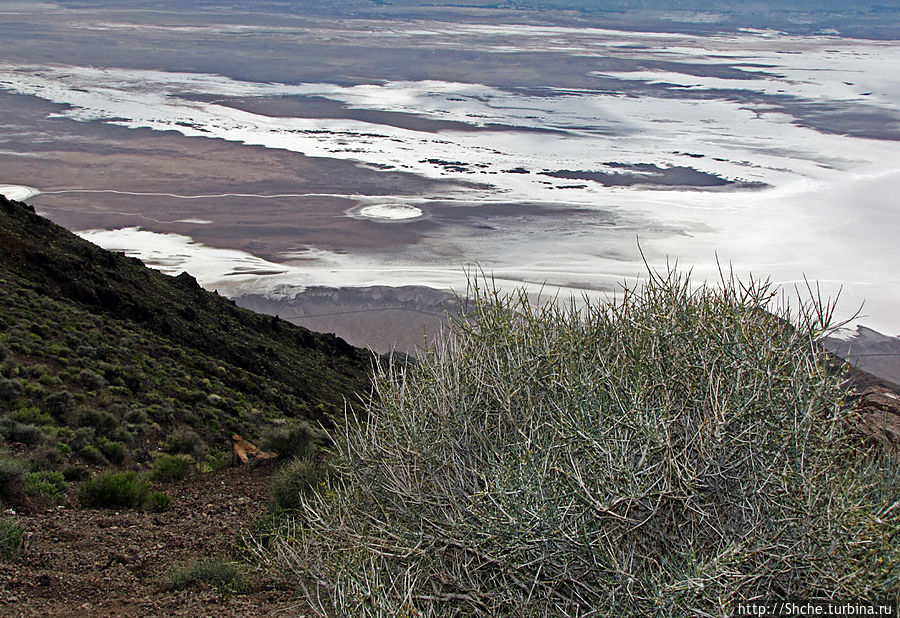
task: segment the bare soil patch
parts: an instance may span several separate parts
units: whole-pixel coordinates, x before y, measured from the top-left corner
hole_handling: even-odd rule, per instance
[[[270,465],[226,469],[188,479],[170,488],[172,506],[164,513],[152,513],[134,510],[88,509],[74,503],[27,513],[17,513],[14,520],[26,530],[28,542],[25,557],[17,563],[0,562],[0,614],[7,616],[206,616],[240,616],[305,615],[303,603],[282,583],[261,576],[259,590],[248,594],[235,594],[201,583],[183,590],[166,591],[159,579],[173,566],[183,565],[198,557],[224,557],[235,551],[240,532],[267,507]]]

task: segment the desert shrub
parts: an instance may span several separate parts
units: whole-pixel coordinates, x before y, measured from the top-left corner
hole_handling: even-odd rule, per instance
[[[131,368],[123,373],[123,382],[128,389],[135,393],[139,393],[147,390],[150,386],[151,382],[148,376],[142,371],[136,368]]]
[[[263,449],[275,453],[281,458],[290,458],[294,457],[307,458],[314,456],[317,449],[316,441],[321,439],[321,433],[302,420],[292,419],[282,424],[269,427],[265,430],[261,441]]]
[[[208,395],[203,390],[179,388],[175,392],[176,398],[185,403],[192,404],[196,404],[205,401]]]
[[[39,363],[34,363],[36,364],[31,364],[25,367],[24,373],[27,377],[39,379],[43,376],[49,375],[49,370],[47,366]]]
[[[145,409],[141,407],[134,407],[125,412],[124,419],[126,422],[138,425],[142,425],[149,422],[149,418]]]
[[[62,472],[54,470],[39,470],[25,475],[25,493],[30,496],[43,498],[47,499],[58,500],[64,497],[67,483]]]
[[[191,456],[182,454],[165,454],[159,456],[153,461],[152,468],[152,476],[154,480],[165,482],[175,482],[183,480],[192,472],[195,467],[195,461]]]
[[[0,378],[13,378],[19,375],[21,367],[18,363],[11,359],[6,359],[0,363]]]
[[[66,359],[72,355],[72,350],[67,346],[61,343],[53,343],[48,347],[47,351],[50,356],[57,359]]]
[[[187,564],[172,569],[165,574],[161,581],[163,587],[168,590],[179,590],[187,588],[197,583],[204,583],[238,593],[250,592],[254,584],[240,564],[229,560],[214,558],[198,558]]]
[[[205,444],[200,436],[193,430],[182,428],[177,428],[171,432],[161,444],[163,450],[170,453],[178,453],[191,455],[196,459],[202,458],[206,450]]]
[[[171,506],[171,498],[168,494],[160,492],[151,492],[146,497],[143,504],[145,509],[150,512],[164,512]]]
[[[149,492],[149,487],[133,470],[124,472],[102,472],[84,481],[80,487],[78,496],[81,503],[91,507],[135,507],[141,505]]]
[[[38,444],[44,441],[46,436],[42,429],[32,424],[21,423],[8,417],[4,417],[0,419],[0,437],[9,442],[17,442],[28,445],[33,445]]]
[[[101,375],[87,369],[83,369],[78,375],[79,382],[87,391],[96,391],[106,386],[107,382]]]
[[[216,472],[224,469],[231,465],[232,459],[231,453],[223,450],[215,450],[207,455],[198,465],[200,470],[205,473]]]
[[[41,425],[54,425],[55,421],[51,415],[35,407],[24,407],[10,413],[7,418],[24,424]]]
[[[270,540],[278,543],[282,543],[285,524],[294,513],[277,508],[269,508],[252,518],[244,533],[245,537],[251,539],[254,551],[258,552],[262,549],[268,549]]]
[[[63,419],[74,411],[74,397],[66,390],[61,390],[46,397],[44,401],[43,407],[45,411],[57,419]]]
[[[22,394],[23,390],[19,380],[15,379],[0,378],[0,401],[10,402],[19,398]]]
[[[84,408],[78,412],[77,423],[80,427],[89,427],[94,429],[97,434],[106,434],[114,430],[118,426],[118,421],[114,415],[106,411],[93,408]]]
[[[63,468],[62,472],[65,480],[68,482],[80,482],[90,477],[90,471],[86,468],[76,465],[70,465]]]
[[[39,377],[38,381],[40,385],[47,386],[60,386],[62,383],[62,379],[55,375],[47,373]]]
[[[79,450],[86,446],[94,443],[96,439],[96,431],[91,427],[80,427],[75,429],[70,439],[70,444],[74,450]]]
[[[308,593],[307,599],[322,615],[722,615],[738,600],[756,598],[880,598],[896,594],[900,570],[898,465],[878,447],[868,446],[848,432],[844,385],[815,341],[828,329],[832,308],[817,302],[792,310],[775,305],[771,286],[725,279],[720,287],[692,287],[686,277],[670,272],[603,305],[532,305],[524,293],[509,295],[475,289],[472,314],[454,324],[449,335],[411,365],[390,364],[381,369],[364,422],[346,425],[335,437],[334,476],[299,502],[301,512],[257,550],[264,564],[279,566]]]
[[[7,518],[0,518],[0,558],[11,561],[21,558],[24,553],[25,546],[24,537],[24,529],[12,520]]]
[[[0,457],[0,500],[7,503],[16,501],[24,486],[25,476],[28,470],[28,466],[25,462],[15,459],[4,457]]]
[[[32,469],[39,470],[51,470],[58,469],[63,461],[63,457],[56,445],[45,444],[33,450],[29,459]]]
[[[80,459],[86,463],[101,466],[107,465],[109,462],[102,453],[95,445],[88,444],[79,449],[78,454]]]
[[[151,404],[146,410],[152,420],[159,423],[168,423],[174,415],[174,410],[168,405],[164,406],[159,404]]]
[[[125,446],[123,442],[111,440],[107,438],[103,437],[98,440],[98,446],[100,451],[107,460],[112,463],[121,463],[124,461],[126,452]]]
[[[38,382],[30,381],[23,381],[23,390],[24,388],[23,397],[35,400],[41,399],[47,395],[47,389]]]
[[[80,358],[87,359],[96,359],[98,356],[96,348],[88,345],[78,345],[75,351],[76,355]]]
[[[286,463],[273,475],[270,487],[274,508],[284,510],[295,510],[300,508],[302,497],[308,495],[327,478],[327,468],[321,461],[297,458]]]

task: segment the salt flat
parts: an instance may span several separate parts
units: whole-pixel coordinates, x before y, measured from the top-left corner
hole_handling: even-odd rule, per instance
[[[169,269],[189,268],[205,286],[242,294],[281,295],[310,286],[423,285],[464,290],[466,267],[476,264],[502,284],[601,295],[644,274],[643,257],[655,268],[676,261],[701,279],[716,279],[720,263],[792,287],[807,279],[820,282],[825,294],[841,292],[847,314],[866,301],[862,323],[891,334],[900,333],[900,280],[892,259],[900,225],[895,196],[900,187],[900,50],[894,42],[758,30],[723,33],[641,32],[605,28],[518,24],[451,23],[437,20],[307,20],[289,23],[171,26],[122,18],[68,26],[104,37],[138,36],[138,45],[166,36],[185,46],[201,34],[223,47],[250,36],[297,55],[292,69],[250,80],[247,69],[212,68],[189,56],[179,69],[165,56],[100,63],[0,61],[0,88],[15,101],[40,101],[49,108],[33,123],[53,127],[61,142],[84,143],[83,134],[102,135],[105,149],[127,149],[136,166],[154,155],[135,146],[163,136],[177,160],[208,149],[227,150],[229,176],[211,171],[201,186],[170,168],[163,177],[79,174],[62,149],[40,151],[44,166],[62,160],[56,179],[31,158],[19,156],[7,169],[44,192],[33,203],[100,244],[128,251]],[[240,160],[267,161],[251,176]],[[299,54],[315,44],[324,47],[313,59]],[[98,161],[105,157],[100,147],[83,146]],[[418,64],[398,60],[429,51]],[[333,68],[326,81],[317,59]],[[332,178],[326,190],[314,178]]]

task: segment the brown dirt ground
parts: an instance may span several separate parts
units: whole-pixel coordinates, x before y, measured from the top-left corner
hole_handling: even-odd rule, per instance
[[[164,513],[150,513],[137,510],[84,509],[71,500],[65,506],[40,509],[33,513],[18,513],[13,517],[26,531],[28,543],[24,559],[13,563],[0,561],[0,616],[104,617],[121,616],[302,616],[311,614],[289,588],[270,578],[261,579],[260,591],[235,595],[201,583],[184,590],[166,591],[158,580],[170,567],[187,563],[196,557],[226,557],[237,545],[240,532],[267,507],[270,466],[262,465],[228,469],[188,479],[168,489],[173,498],[171,507]]]

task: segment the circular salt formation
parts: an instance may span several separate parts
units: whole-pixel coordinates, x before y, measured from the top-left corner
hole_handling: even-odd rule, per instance
[[[377,204],[361,208],[358,212],[359,215],[370,219],[391,220],[404,220],[417,218],[423,215],[423,211],[416,207],[403,204]]]
[[[0,185],[0,195],[4,195],[7,199],[12,200],[20,201],[28,199],[40,193],[40,191],[32,187],[17,185]]]

